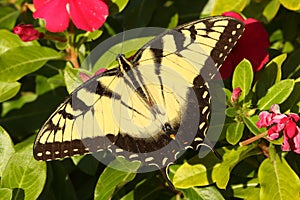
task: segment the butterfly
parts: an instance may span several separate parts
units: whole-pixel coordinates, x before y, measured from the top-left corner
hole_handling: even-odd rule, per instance
[[[139,161],[144,166],[154,166],[161,169],[176,161],[183,151],[188,148],[199,149],[207,133],[211,111],[211,98],[208,84],[212,80],[225,59],[244,31],[244,24],[236,19],[220,16],[215,16],[201,19],[179,26],[156,37],[142,47],[132,56],[128,58],[121,54],[116,57],[119,66],[93,77],[73,91],[67,99],[58,107],[41,128],[35,140],[33,152],[36,160],[50,160],[96,152],[109,151],[114,155],[124,157],[130,161]]]

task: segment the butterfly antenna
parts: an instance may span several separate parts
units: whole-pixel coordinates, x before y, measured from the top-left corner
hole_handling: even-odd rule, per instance
[[[123,27],[122,37],[122,41],[120,50],[120,54],[124,53],[123,52],[123,46],[125,39],[125,25],[123,22],[122,29]]]

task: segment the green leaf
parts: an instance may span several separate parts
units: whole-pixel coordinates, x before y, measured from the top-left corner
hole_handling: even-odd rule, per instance
[[[21,87],[21,84],[18,82],[0,82],[0,102],[3,102],[13,97],[17,94]]]
[[[260,192],[260,199],[300,199],[299,195],[300,187],[300,180],[296,173],[294,172],[284,158],[279,156],[278,154],[274,153],[274,158],[266,158],[259,167],[258,174],[261,189]]]
[[[272,0],[270,1],[269,1],[267,5],[265,7],[263,11],[263,15],[267,21],[268,22],[270,22],[276,15],[280,7],[280,3],[279,0]]]
[[[2,177],[2,173],[6,167],[8,161],[12,155],[15,151],[14,148],[13,143],[8,133],[0,126],[0,161],[1,159],[0,166],[0,177]]]
[[[268,89],[273,85],[281,80],[281,68],[282,64],[285,60],[287,56],[286,54],[281,54],[273,59],[267,64],[265,68],[264,68],[260,71],[256,73],[256,78],[257,82],[255,83],[254,90],[257,96],[259,97],[263,97],[266,93],[267,89]]]
[[[78,69],[73,68],[70,63],[67,63],[66,67],[64,71],[65,85],[66,83],[67,90],[70,94],[73,91],[83,83],[84,82],[80,79],[79,74],[80,70]]]
[[[233,118],[237,115],[237,111],[236,108],[232,107],[230,107],[226,109],[225,112],[228,117],[232,117]]]
[[[272,76],[276,78],[275,79],[274,83],[278,83],[281,79],[282,75],[281,74],[281,68],[283,63],[286,59],[287,58],[287,54],[282,54],[274,58],[267,64],[265,68],[270,71],[274,71],[277,73]],[[270,72],[269,75],[271,76]]]
[[[241,147],[233,148],[235,149],[222,148],[225,152],[222,157],[223,161],[219,164],[215,165],[213,170],[212,177],[213,181],[216,182],[217,187],[221,189],[225,189],[229,180],[231,170],[242,160],[248,157],[261,153],[256,144],[252,144],[250,145]]]
[[[214,7],[212,11],[211,15],[220,15],[224,12],[231,11],[241,11],[245,8],[248,3],[248,1],[246,0],[216,0]]]
[[[22,46],[22,42],[17,35],[14,34],[6,30],[0,30],[0,39],[1,37],[0,44],[0,55],[6,51],[10,49],[15,47]]]
[[[17,80],[28,74],[37,70],[43,66],[48,60],[61,58],[61,55],[52,49],[46,47],[32,46],[25,47],[21,46],[22,47],[16,47],[7,51],[0,56],[0,64],[1,68],[0,75],[0,81],[8,82]]]
[[[299,53],[300,55],[300,49],[298,49],[294,51],[288,57],[285,63],[284,63],[282,68],[285,69],[282,72],[282,73],[283,78],[298,78],[300,75],[300,58]]]
[[[280,0],[280,3],[286,8],[290,10],[296,11],[300,9],[300,4],[299,0]]]
[[[130,162],[120,157],[116,157],[116,159],[110,163],[108,167],[104,169],[104,170],[99,179],[96,186],[94,197],[95,200],[107,200],[111,198],[116,187],[120,185],[130,181],[133,180],[136,174],[135,174],[141,163],[137,162]],[[120,170],[115,170],[118,169]]]
[[[293,108],[297,107],[300,108],[296,104],[300,102],[300,78],[298,78],[295,82],[294,88],[292,92],[288,98],[281,106],[281,110],[282,112],[286,112],[286,111],[290,110],[297,113],[300,111],[298,110],[293,111]]]
[[[205,186],[213,183],[212,182],[212,181],[208,179],[206,166],[202,165],[203,164],[190,165],[190,164],[186,162],[180,166],[176,172],[173,178],[173,180],[172,182],[176,188],[188,188],[194,186]]]
[[[109,8],[109,12],[110,16],[120,13],[126,6],[128,4],[129,0],[112,0],[108,2]]]
[[[35,101],[28,103],[24,104],[20,109],[16,109],[12,110],[7,113],[2,117],[0,117],[0,124],[8,130],[12,138],[13,138],[19,141],[29,136],[33,133],[40,128],[50,115],[65,99],[67,93],[65,88],[60,87],[52,91],[39,96]]]
[[[244,126],[244,124],[240,122],[236,122],[238,123],[231,123],[227,129],[226,134],[226,138],[229,143],[233,145],[237,144],[241,138],[243,134]]]
[[[4,200],[8,200],[12,199],[12,194],[13,190],[8,188],[0,188],[0,197]]]
[[[247,60],[244,59],[244,60],[240,62],[234,71],[233,75],[232,86],[233,89],[240,87],[242,91],[241,95],[239,98],[239,100],[243,100],[249,92],[250,91],[253,79],[253,71],[251,63]]]
[[[0,20],[0,29],[6,29],[10,30],[13,29],[14,26],[19,15],[20,15],[20,11],[12,7],[7,6],[5,7],[1,5]],[[3,39],[1,36],[0,38]]]
[[[26,197],[23,199],[28,200],[36,199],[42,191],[46,180],[46,163],[37,161],[33,158],[32,151],[32,146],[34,137],[30,137],[30,138],[24,141],[16,146],[16,151],[11,157],[8,162],[4,171],[3,170],[3,175],[1,179],[2,187],[14,189],[14,199],[17,199],[24,195]]]
[[[294,80],[288,79],[284,80],[283,80],[277,83],[270,88],[268,90],[265,96],[258,100],[257,107],[261,110],[268,110],[272,104],[280,104],[284,102],[289,96],[293,90],[294,86]]]
[[[47,92],[55,89],[60,86],[65,86],[64,78],[62,74],[61,73],[56,75],[55,75],[49,78],[47,78],[43,76],[37,75],[36,78],[36,93],[39,95],[41,95]]]
[[[256,126],[256,122],[257,123],[259,119],[258,115],[256,115],[249,117],[245,116],[244,115],[243,120],[248,129],[254,134],[257,135],[266,131],[266,128],[259,128]]]
[[[2,104],[2,112],[1,116],[5,116],[8,112],[14,109],[19,109],[24,105],[27,103],[29,103],[35,101],[37,98],[39,96],[31,92],[22,92],[21,95],[21,97],[15,100],[7,101]]]
[[[231,185],[231,190],[232,188],[234,196],[235,198],[246,199],[251,199],[256,200],[254,199],[259,199],[260,188],[258,187],[259,185],[258,179],[256,178],[252,178],[254,179],[251,179],[245,183],[244,182],[241,184]]]
[[[193,187],[188,189],[182,190],[180,191],[182,191],[184,195],[184,199],[188,199],[193,200],[197,199],[198,200],[204,199],[215,200],[220,200],[224,199],[224,198],[217,188],[214,186],[208,186],[210,187],[197,188]]]
[[[77,42],[82,38],[86,38],[86,42],[90,42],[97,39],[98,38],[102,35],[103,31],[104,30],[96,30],[92,32],[87,32],[80,34],[79,33],[76,37],[76,42]]]

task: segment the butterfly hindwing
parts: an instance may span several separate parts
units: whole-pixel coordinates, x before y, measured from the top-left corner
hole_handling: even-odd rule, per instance
[[[212,78],[215,72],[219,68],[242,33],[244,28],[242,22],[226,17],[211,17],[192,22],[178,27],[157,37],[142,47],[130,60],[132,67],[130,71],[125,71],[123,67],[110,70],[90,79],[74,91],[70,96],[49,118],[39,132],[34,145],[34,155],[37,160],[51,160],[74,155],[80,155],[110,149],[114,154],[123,156],[130,160],[138,160],[143,163],[156,165],[161,168],[176,160],[179,151],[192,146],[195,150],[203,139],[208,127],[210,112],[210,98],[207,81]],[[189,128],[182,126],[185,130],[178,134],[181,125],[196,118],[199,121],[195,125],[199,132],[195,135],[190,135],[191,139],[186,139],[189,135]],[[170,148],[156,154],[144,155],[159,150],[169,145]],[[212,66],[215,70],[205,70]],[[182,92],[174,93],[173,90]]]

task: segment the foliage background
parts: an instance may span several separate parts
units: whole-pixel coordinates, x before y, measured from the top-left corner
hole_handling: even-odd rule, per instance
[[[63,58],[64,43],[43,40],[24,43],[15,35],[11,33],[14,26],[20,23],[39,25],[43,25],[42,21],[34,20],[30,11],[22,9],[25,1],[7,1],[1,0],[0,5],[0,98],[1,105],[0,132],[0,174],[1,178],[0,199],[124,199],[240,199],[300,199],[300,156],[292,152],[280,152],[280,141],[269,142],[262,140],[270,146],[267,150],[258,142],[239,148],[238,141],[263,132],[255,126],[258,110],[268,110],[272,103],[281,104],[281,111],[299,113],[300,101],[299,89],[300,59],[300,1],[294,0],[198,0],[129,0],[109,0],[110,15],[101,30],[93,34],[76,33],[78,38],[84,40],[80,50],[80,61],[100,42],[121,31],[133,28],[149,26],[172,28],[180,24],[209,15],[219,15],[226,11],[236,11],[262,22],[269,34],[271,43],[269,51],[271,60],[265,69],[254,75],[254,79],[245,78],[242,74],[252,74],[251,64],[245,60],[240,64],[232,79],[226,82],[228,98],[238,80],[243,80],[248,88],[248,94],[252,93],[248,99],[240,102],[240,109],[230,108],[227,112],[227,123],[216,147],[224,159],[219,161],[212,153],[200,160],[196,153],[191,152],[170,168],[169,173],[172,181],[181,194],[175,194],[168,189],[159,172],[139,174],[119,172],[103,165],[90,155],[49,162],[37,162],[32,157],[32,145],[37,132],[44,122],[68,94],[66,86],[78,81],[78,71],[74,70]],[[122,159],[114,162],[124,167]],[[128,166],[134,172],[137,166]]]

